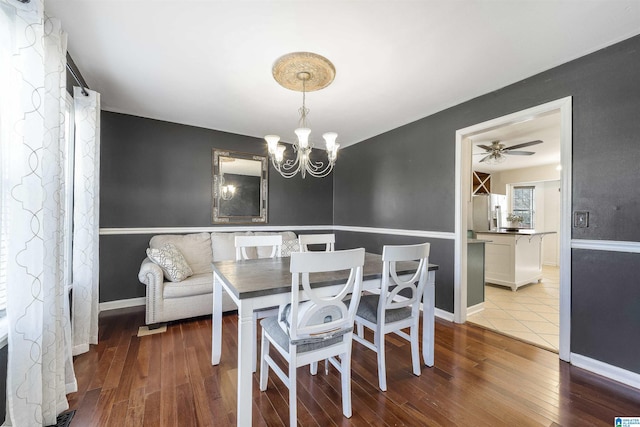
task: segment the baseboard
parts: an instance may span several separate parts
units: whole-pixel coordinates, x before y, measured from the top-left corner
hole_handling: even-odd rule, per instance
[[[467,307],[467,316],[470,316],[478,313],[484,310],[484,302],[482,302],[473,306]]]
[[[435,308],[434,312],[435,316],[444,320],[446,320],[450,322],[454,322],[454,314],[441,309]]]
[[[571,364],[575,366],[613,380],[630,386],[635,388],[640,389],[640,374],[629,371],[591,358],[579,354],[571,353]]]
[[[117,309],[133,307],[140,306],[144,306],[146,303],[146,297],[135,298],[129,299],[119,300],[104,302],[99,304],[99,312]]]

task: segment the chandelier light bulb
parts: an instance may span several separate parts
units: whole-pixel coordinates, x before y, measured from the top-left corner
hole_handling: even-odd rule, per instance
[[[280,137],[277,135],[267,135],[263,138],[267,141],[268,149],[268,150],[270,154],[274,154],[276,151]]]
[[[323,137],[326,143],[326,147],[327,151],[333,151],[336,145],[337,133],[333,132],[327,132],[323,134]]]
[[[301,149],[306,149],[309,145],[309,141],[308,141],[310,133],[311,133],[311,129],[307,128],[299,128],[295,130],[295,134],[297,135],[298,139],[298,144]]]
[[[284,153],[287,147],[281,144],[277,146],[274,154],[276,162],[280,163],[283,161],[284,157]]]

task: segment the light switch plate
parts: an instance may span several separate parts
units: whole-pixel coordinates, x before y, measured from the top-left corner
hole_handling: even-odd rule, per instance
[[[574,214],[574,225],[573,223],[574,228],[586,228],[588,227],[589,219],[589,212],[585,211],[575,211]]]

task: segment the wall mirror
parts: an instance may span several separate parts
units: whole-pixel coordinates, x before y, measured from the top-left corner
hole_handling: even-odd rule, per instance
[[[212,217],[213,223],[267,223],[268,182],[268,164],[266,156],[257,155],[227,150],[213,149],[212,162],[212,178],[213,212]]]

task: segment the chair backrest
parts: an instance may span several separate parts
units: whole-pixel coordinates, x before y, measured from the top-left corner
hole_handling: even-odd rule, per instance
[[[396,246],[388,245],[384,245],[382,254],[383,268],[381,290],[381,298],[379,299],[378,314],[378,319],[383,319],[385,310],[392,309],[396,309],[411,306],[414,316],[418,315],[420,303],[424,288],[427,280],[428,268],[428,261],[430,250],[430,244],[427,243],[412,245],[400,245]],[[396,263],[403,261],[418,261],[418,265],[416,270],[408,280],[401,280],[398,276],[396,267]],[[393,300],[400,294],[401,298],[395,301]]]
[[[320,244],[325,244],[325,252],[334,251],[335,241],[335,234],[300,234],[298,237],[299,241],[300,251],[303,252],[308,252],[308,248],[307,245]]]
[[[237,261],[245,259],[249,259],[246,250],[247,247],[265,247],[272,246],[272,251],[268,258],[275,258],[280,256],[282,241],[282,235],[262,235],[258,236],[235,236],[236,260]]]
[[[330,252],[299,252],[291,254],[290,270],[292,275],[291,307],[289,333],[293,344],[309,339],[325,338],[341,335],[352,331],[362,288],[362,277],[365,254],[364,248]],[[334,271],[348,271],[348,277],[343,284],[328,294],[328,288],[311,288],[309,277],[310,273],[332,272]],[[308,301],[300,302],[300,284]],[[350,300],[344,301],[348,294],[352,294]]]

